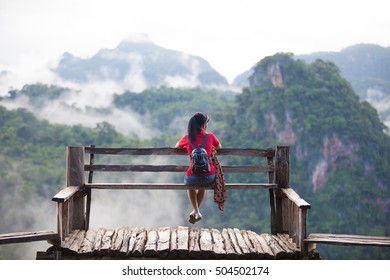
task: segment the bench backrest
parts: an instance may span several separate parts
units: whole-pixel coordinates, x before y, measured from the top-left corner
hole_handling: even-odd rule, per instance
[[[85,154],[89,154],[89,163],[84,165],[84,171],[88,172],[88,182],[84,183],[86,188],[102,188],[113,189],[117,188],[124,189],[133,189],[137,188],[142,189],[150,188],[159,189],[176,189],[185,188],[184,184],[166,183],[144,183],[140,182],[136,183],[104,183],[94,182],[93,178],[94,172],[177,172],[184,173],[188,167],[188,157],[186,149],[164,148],[99,148],[93,146],[89,147],[84,147]],[[237,166],[227,165],[222,166],[224,173],[243,173],[252,172],[267,173],[268,177],[267,182],[262,183],[244,184],[226,184],[231,188],[237,188],[264,187],[268,188],[277,187],[274,182],[275,172],[274,157],[275,159],[275,149],[222,149],[217,151],[218,158],[228,156],[235,156],[261,158],[266,158],[265,164],[260,164],[262,161],[256,162],[256,165]],[[156,165],[150,162],[150,158],[140,162],[128,164],[107,164],[95,163],[95,155],[128,156],[126,157],[137,156],[164,156],[164,158],[170,158],[173,160],[178,156],[185,157],[185,165],[169,164],[160,164]]]

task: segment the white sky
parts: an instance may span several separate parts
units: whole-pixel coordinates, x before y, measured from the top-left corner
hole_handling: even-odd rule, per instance
[[[154,43],[165,48],[182,51],[205,58],[220,73],[230,80],[247,70],[263,57],[283,51],[301,54],[319,51],[339,51],[344,48],[357,43],[373,43],[386,47],[390,46],[390,27],[389,0],[357,0],[353,1],[333,0],[199,0],[191,1],[179,0],[0,0],[0,70],[24,71],[24,77],[37,70],[35,68],[56,60],[65,50],[76,56],[89,57],[102,48],[114,48],[124,39],[135,33],[146,33]]]

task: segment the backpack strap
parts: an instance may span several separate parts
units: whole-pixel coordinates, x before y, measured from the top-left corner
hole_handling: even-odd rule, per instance
[[[205,148],[207,143],[208,137],[208,133],[206,133],[203,141],[202,148]],[[191,144],[192,148],[194,149],[198,148],[188,139],[190,144]]]
[[[191,145],[193,149],[196,149],[195,145],[189,140],[189,137],[188,140]],[[188,136],[187,135],[187,137],[188,137]]]
[[[206,133],[203,141],[202,148],[204,148],[205,150],[207,143],[208,137],[208,133]]]

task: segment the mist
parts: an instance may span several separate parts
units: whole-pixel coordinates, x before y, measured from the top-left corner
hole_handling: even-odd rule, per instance
[[[98,76],[88,76],[86,82],[79,82],[61,79],[52,69],[57,69],[61,57],[45,62],[38,59],[27,59],[21,63],[10,66],[0,65],[0,80],[0,100],[0,104],[8,109],[25,108],[32,112],[40,119],[44,119],[54,124],[79,125],[94,128],[98,123],[108,122],[119,132],[128,136],[136,135],[139,139],[148,139],[160,135],[161,131],[156,130],[151,124],[147,115],[142,116],[129,108],[123,109],[113,106],[114,95],[123,93],[127,91],[139,93],[154,85],[149,85],[144,75],[145,67],[142,56],[135,53],[119,53],[106,50],[101,50],[100,56],[126,62],[130,66],[123,78],[119,77],[116,69],[108,65],[97,69]],[[188,69],[190,74],[161,77],[161,85],[176,88],[194,88],[202,85],[198,78],[201,71],[199,62],[183,52],[180,56],[180,61]],[[20,90],[26,85],[36,84],[38,83],[50,86],[54,85],[69,90],[56,99],[50,99],[40,100],[40,104],[32,104],[27,96],[20,95],[13,99],[7,98],[10,90]],[[211,87],[227,90],[220,85],[210,86]]]
[[[123,226],[133,227],[142,226],[149,228],[169,227],[174,228],[185,225],[189,225],[187,219],[191,210],[185,190],[107,190],[93,189],[90,218],[90,228],[98,229],[102,227],[108,229],[113,229]],[[43,186],[46,190],[44,196],[40,196],[31,191],[23,191],[22,186],[18,186],[14,188],[8,188],[0,179],[0,193],[2,197],[1,211],[3,216],[0,222],[0,233],[51,230],[57,232],[57,204],[50,199],[62,189],[65,185],[51,186]],[[155,182],[165,182],[172,183],[182,181],[183,173],[125,172],[94,172],[93,182],[107,182],[125,183],[138,182],[142,183]],[[161,156],[116,156],[100,155],[95,158],[95,164],[138,164],[138,163],[159,165],[170,164],[185,164],[188,160],[186,156],[173,158]],[[5,259],[14,259],[31,260],[36,258],[37,251],[45,251],[52,246],[45,241],[4,245],[0,246],[0,256]],[[85,181],[89,173],[85,171]]]
[[[51,197],[42,197],[33,193],[23,196],[21,191],[17,188],[8,188],[7,191],[2,192],[2,203],[1,207],[2,218],[0,222],[0,233],[5,233],[50,230],[57,232],[57,212],[55,203],[51,201]],[[37,251],[46,251],[51,245],[45,241],[40,241],[36,242],[29,242],[25,243],[1,245],[0,248],[0,254],[1,258],[11,260],[30,260],[36,258]],[[6,186],[0,186],[4,191]]]
[[[57,86],[69,89],[67,93],[61,95],[58,99],[52,100],[48,98],[39,104],[39,106],[34,106],[29,102],[29,98],[25,96],[19,96],[14,99],[3,99],[0,103],[8,109],[25,108],[34,113],[38,118],[47,120],[51,123],[55,124],[76,125],[82,125],[88,127],[96,127],[97,124],[104,121],[109,123],[114,126],[116,130],[126,135],[136,135],[140,138],[151,138],[159,133],[149,128],[140,115],[128,109],[124,110],[116,108],[112,105],[113,98],[115,93],[122,92],[126,90],[135,90],[136,92],[145,88],[141,78],[131,72],[126,78],[124,83],[120,84],[114,81],[96,81],[92,80],[88,83],[82,84],[62,80],[50,70],[51,64],[43,65],[37,72],[33,69],[29,72],[16,70],[17,74],[13,71],[5,71],[0,74],[0,96],[7,97],[9,90],[22,87],[27,84],[33,84],[38,82],[44,84]]]

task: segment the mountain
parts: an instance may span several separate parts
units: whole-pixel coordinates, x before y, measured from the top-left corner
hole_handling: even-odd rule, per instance
[[[214,69],[210,65],[206,60],[200,57],[173,50],[166,49],[156,45],[146,37],[138,36],[136,39],[132,38],[122,41],[115,49],[103,49],[91,57],[87,58],[82,58],[76,57],[69,53],[64,53],[57,67],[53,71],[59,75],[62,79],[79,83],[86,83],[98,81],[113,81],[122,85],[129,90],[141,90],[152,87],[166,86],[169,87],[227,87],[228,83],[226,79]]]
[[[372,90],[382,90],[386,95],[390,95],[390,47],[385,48],[378,45],[370,44],[358,44],[344,49],[339,52],[317,52],[306,55],[297,55],[296,57],[304,60],[307,62],[313,62],[317,59],[321,59],[325,61],[333,61],[339,68],[342,76],[350,82],[355,91],[361,98],[365,100],[369,98]]]
[[[291,186],[306,200],[312,205],[308,219],[308,233],[318,232],[390,236],[390,226],[388,217],[390,202],[390,145],[390,136],[385,133],[386,128],[379,118],[377,112],[368,102],[360,100],[348,81],[341,76],[340,70],[334,63],[317,60],[311,63],[296,59],[292,54],[277,54],[263,59],[253,68],[253,72],[249,79],[249,85],[236,99],[236,111],[225,117],[226,126],[221,139],[233,139],[224,145],[247,147],[265,147],[279,145],[289,145],[291,156]],[[389,251],[353,247],[349,248],[326,246],[320,248],[320,254],[325,258],[339,259],[368,257],[381,259],[389,257]],[[235,205],[241,205],[244,198],[238,197],[226,204],[227,214],[245,222],[246,218]],[[256,210],[260,213],[267,211],[264,206]]]
[[[194,111],[206,111],[212,119],[208,128],[217,135],[224,147],[263,148],[285,145],[291,146],[291,186],[312,205],[308,218],[308,234],[316,232],[390,236],[388,214],[390,210],[390,146],[390,138],[374,107],[356,94],[350,83],[342,76],[340,68],[334,62],[318,60],[309,63],[290,54],[281,53],[264,58],[254,66],[247,86],[241,93],[229,96],[217,91],[208,91],[197,89],[177,89],[163,87],[145,90],[140,94],[129,91],[122,93],[111,93],[109,98],[103,98],[99,106],[91,107],[91,102],[99,101],[101,97],[94,92],[86,98],[84,93],[66,88],[41,84],[27,85],[20,90],[12,90],[9,97],[0,100],[8,109],[0,106],[0,205],[3,218],[0,222],[0,229],[4,232],[39,230],[46,229],[46,219],[55,227],[55,217],[50,199],[64,183],[65,146],[89,145],[125,147],[155,147],[172,146],[185,132],[188,118]],[[209,228],[237,227],[262,232],[269,232],[269,193],[255,190],[230,190],[223,213],[216,213],[213,199],[204,199],[202,227]],[[321,256],[326,259],[390,259],[388,248],[318,246]],[[188,204],[185,194],[168,202],[165,197],[158,202],[179,209],[175,218],[177,223],[181,223]],[[124,209],[134,210],[126,199],[108,211],[97,209],[99,218],[105,221],[102,216],[128,218],[123,213]],[[68,112],[64,118],[77,121],[94,120],[94,127],[87,128],[83,125],[64,125],[52,124],[54,113]],[[226,174],[228,182],[255,182],[264,181],[263,174]],[[238,161],[241,166],[258,164],[255,160],[233,158],[225,161]],[[0,246],[0,258],[6,258],[10,254],[15,254],[15,250]],[[34,114],[24,109],[9,110],[19,104],[25,104]],[[152,222],[161,217],[150,211]],[[119,129],[128,130],[132,133],[119,133]],[[137,210],[141,212],[145,210],[142,204]]]
[[[354,90],[362,100],[366,100],[376,108],[381,119],[390,128],[390,47],[386,48],[375,44],[358,44],[346,48],[338,52],[316,52],[311,54],[301,55],[296,55],[295,58],[304,60],[309,63],[313,62],[318,59],[334,62],[340,70],[341,75],[350,82]],[[249,86],[249,77],[253,74],[255,65],[251,69],[236,77],[232,84],[238,87],[243,88]]]

